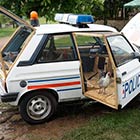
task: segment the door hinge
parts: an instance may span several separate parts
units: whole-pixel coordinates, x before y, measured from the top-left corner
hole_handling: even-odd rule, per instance
[[[121,78],[119,77],[116,78],[116,83],[121,84]]]

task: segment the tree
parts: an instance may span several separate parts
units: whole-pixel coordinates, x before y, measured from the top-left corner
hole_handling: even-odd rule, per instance
[[[117,18],[123,19],[123,5],[126,3],[130,1],[131,0],[122,0],[124,1],[116,0],[104,0],[104,24],[107,24],[107,19],[119,19]]]
[[[34,10],[38,12],[39,16],[43,16],[46,17],[46,21],[55,19],[54,18],[54,14],[57,13],[76,13],[89,14],[93,15],[96,19],[117,19],[120,11],[122,11],[123,7],[123,4],[131,0],[122,0],[124,1],[116,0],[89,0],[91,1],[83,0],[60,0],[18,0],[11,0],[13,1],[5,0],[0,0],[0,5],[1,5],[10,10],[16,14],[21,17],[24,16],[28,17],[30,14],[30,12]]]
[[[11,0],[13,1],[5,0],[0,0],[0,5],[4,6],[5,8],[11,11],[17,15],[21,17],[22,17],[23,14],[22,9],[22,8],[24,4],[24,0]]]

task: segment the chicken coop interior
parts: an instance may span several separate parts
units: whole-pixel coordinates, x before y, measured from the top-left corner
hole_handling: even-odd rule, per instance
[[[108,54],[94,54],[94,57],[89,59],[92,59],[92,62],[91,60],[85,64],[88,64],[89,64],[90,67],[88,70],[86,69],[83,70],[85,82],[86,82],[86,89],[85,96],[86,96],[100,102],[113,108],[117,109],[117,100],[116,87],[115,76],[114,72],[112,68],[111,62],[109,58]],[[91,64],[88,63],[93,63]],[[87,66],[86,68],[88,68]]]

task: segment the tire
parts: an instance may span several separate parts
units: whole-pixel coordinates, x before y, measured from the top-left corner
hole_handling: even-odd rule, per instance
[[[42,91],[44,92],[40,93],[42,92],[36,92],[30,93],[24,97],[21,101],[20,105],[19,106],[21,116],[27,123],[32,124],[38,124],[43,123],[47,121],[49,121],[49,120],[55,112],[57,107],[57,102],[55,98],[51,93],[47,92]]]

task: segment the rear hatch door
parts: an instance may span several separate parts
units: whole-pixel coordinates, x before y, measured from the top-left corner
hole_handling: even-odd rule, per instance
[[[125,26],[121,31],[127,38],[129,41],[137,46],[140,46],[140,13],[139,13],[135,15]]]

